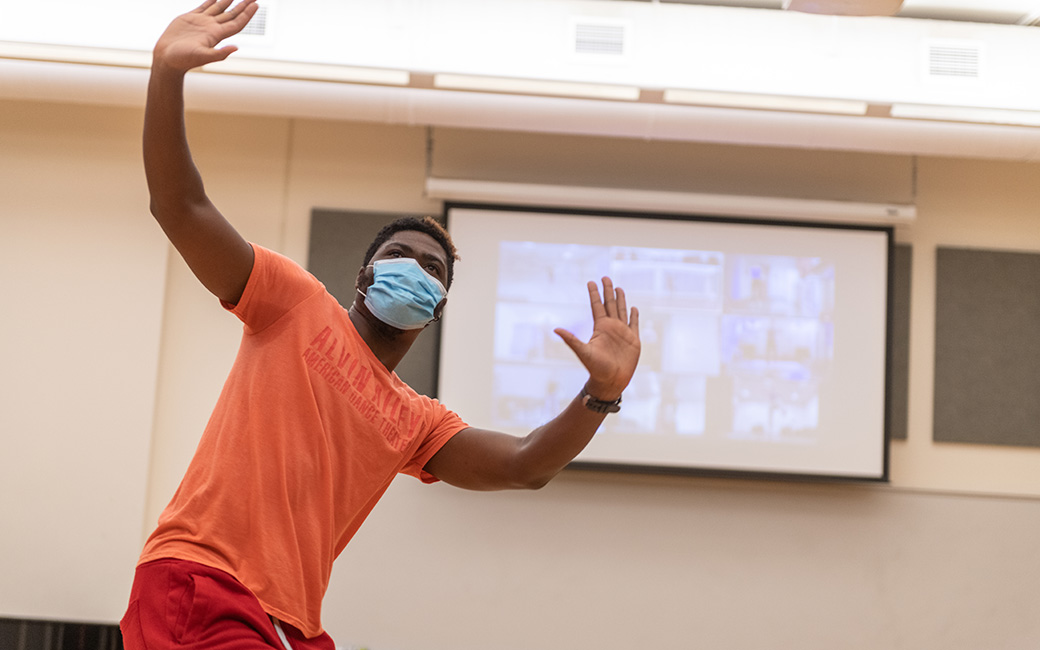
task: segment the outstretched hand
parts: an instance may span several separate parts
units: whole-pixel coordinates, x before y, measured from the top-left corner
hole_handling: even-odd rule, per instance
[[[192,11],[177,17],[167,28],[158,41],[154,49],[155,59],[174,69],[184,72],[196,67],[223,60],[238,49],[232,45],[217,48],[221,41],[240,32],[257,11],[256,0],[242,0],[229,9],[233,0],[208,0]]]
[[[614,288],[610,277],[603,277],[603,295],[602,301],[596,283],[589,281],[588,286],[594,325],[591,339],[586,343],[567,330],[560,328],[554,330],[574,352],[590,374],[588,389],[596,398],[603,400],[617,399],[628,384],[636,368],[640,352],[638,310],[633,307],[629,313],[623,288]]]

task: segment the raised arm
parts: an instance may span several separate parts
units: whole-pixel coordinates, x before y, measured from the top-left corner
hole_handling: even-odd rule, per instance
[[[470,428],[455,435],[426,465],[425,470],[449,484],[468,489],[483,490],[542,487],[565,467],[588,444],[606,415],[587,408],[582,397],[577,395],[558,416],[522,438],[492,431]],[[640,351],[637,309],[628,310],[624,290],[613,287],[610,278],[603,278],[603,301],[594,282],[588,284],[594,327],[590,340],[586,344],[565,329],[554,330],[575,353],[588,371],[589,378],[584,388],[587,394],[600,401],[613,401],[619,398],[635,371]]]
[[[187,140],[184,121],[184,76],[192,68],[225,59],[235,50],[234,46],[216,47],[225,39],[241,31],[256,11],[255,0],[243,0],[229,10],[232,0],[207,0],[198,8],[175,19],[161,36],[154,49],[145,113],[143,143],[144,162],[152,213],[174,246],[203,285],[220,299],[233,304],[239,301],[254,263],[252,248],[220,213],[206,195],[201,177],[193,161]]]

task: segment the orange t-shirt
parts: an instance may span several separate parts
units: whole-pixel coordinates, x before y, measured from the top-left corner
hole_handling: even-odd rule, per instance
[[[351,323],[348,314],[318,280],[289,259],[254,244],[255,263],[239,304],[226,306],[244,322],[244,333],[238,355],[184,479],[145,545],[140,563],[168,557],[195,561],[230,573],[255,594],[267,612],[312,637],[321,633],[321,606],[333,563],[397,474],[404,472],[431,483],[437,479],[423,470],[424,465],[453,435],[468,425],[437,401],[417,394],[378,361]]]

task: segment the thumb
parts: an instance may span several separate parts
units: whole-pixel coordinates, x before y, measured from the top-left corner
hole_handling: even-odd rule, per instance
[[[238,47],[234,45],[228,45],[223,47],[214,49],[212,53],[211,62],[218,62],[227,59],[230,55],[238,50]]]
[[[573,352],[580,357],[582,349],[585,345],[585,343],[572,333],[564,328],[557,328],[553,330]]]

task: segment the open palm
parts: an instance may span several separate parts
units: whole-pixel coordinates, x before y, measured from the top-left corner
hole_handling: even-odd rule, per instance
[[[175,19],[161,36],[155,47],[155,56],[169,67],[183,71],[225,59],[238,48],[232,46],[217,47],[223,40],[240,32],[254,15],[257,9],[256,0],[243,0],[229,10],[232,0],[208,0],[195,9]]]
[[[590,301],[594,323],[592,336],[586,344],[569,331],[561,328],[554,330],[574,352],[590,374],[591,389],[599,391],[596,396],[603,399],[612,399],[621,393],[630,381],[639,359],[640,347],[638,320],[638,310],[633,307],[629,313],[623,288],[614,288],[610,278],[603,277],[603,300],[595,282],[588,282]]]

